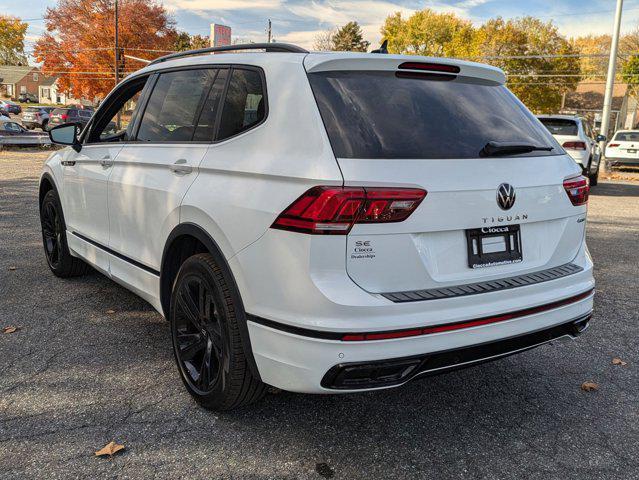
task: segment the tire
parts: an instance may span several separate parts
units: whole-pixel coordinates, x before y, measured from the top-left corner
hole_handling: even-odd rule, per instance
[[[57,276],[63,278],[73,277],[83,275],[88,270],[88,265],[80,259],[71,255],[68,248],[66,233],[66,226],[60,201],[57,192],[53,189],[46,193],[40,207],[40,215],[44,250],[48,265],[52,272]]]
[[[251,404],[261,399],[266,391],[266,385],[252,375],[247,359],[240,334],[239,323],[244,317],[243,306],[234,299],[240,297],[233,291],[235,287],[228,284],[221,268],[210,254],[197,254],[187,259],[180,268],[173,286],[169,316],[174,354],[180,375],[187,390],[202,407],[213,410],[225,411]]]
[[[588,176],[590,187],[595,186],[598,184],[598,180],[599,166],[598,166],[596,171]]]
[[[47,132],[48,130],[48,120],[44,120],[41,127],[42,131]]]

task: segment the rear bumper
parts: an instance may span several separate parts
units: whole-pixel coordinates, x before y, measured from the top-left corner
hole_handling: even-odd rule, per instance
[[[611,157],[607,157],[606,160],[611,166],[639,166],[639,158],[629,158]]]
[[[320,385],[325,389],[346,390],[398,386],[420,377],[438,374],[487,362],[525,351],[560,338],[574,338],[585,331],[591,318],[591,313],[571,321],[552,327],[522,335],[477,345],[444,351],[434,352],[428,354],[385,361],[349,363],[335,365],[324,376]]]
[[[281,329],[272,324],[265,324],[254,318],[248,322],[253,351],[262,381],[285,390],[307,393],[337,393],[395,387],[420,376],[438,373],[498,358],[529,349],[560,337],[574,337],[585,329],[592,311],[594,292],[586,297],[544,312],[488,324],[457,330],[398,339],[355,341],[345,341],[307,336],[302,331],[293,332]]]

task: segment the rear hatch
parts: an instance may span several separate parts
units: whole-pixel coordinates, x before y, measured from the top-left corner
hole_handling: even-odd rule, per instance
[[[579,127],[576,120],[567,118],[547,117],[540,116],[539,120],[562,146],[570,156],[583,165],[587,161],[589,153],[587,153],[588,147],[586,143],[579,135]]]
[[[428,192],[423,201],[407,219],[392,223],[355,223],[347,238],[345,255],[348,274],[362,288],[373,293],[419,290],[502,278],[538,271],[568,263],[576,256],[583,241],[585,206],[574,206],[564,189],[564,180],[579,173],[578,167],[543,126],[503,85],[503,74],[494,68],[444,60],[415,60],[427,65],[426,69],[415,64],[405,65],[406,57],[350,58],[347,63],[316,58],[305,61],[310,81],[346,186],[418,188]],[[490,141],[495,148],[484,148]]]
[[[49,120],[49,124],[62,124],[68,121],[69,109],[56,108],[51,112]]]
[[[28,107],[23,114],[22,119],[23,117],[23,122],[37,122],[38,120],[39,109],[34,107]]]
[[[606,148],[606,156],[612,158],[618,158],[639,159],[639,131],[618,131],[615,135]]]

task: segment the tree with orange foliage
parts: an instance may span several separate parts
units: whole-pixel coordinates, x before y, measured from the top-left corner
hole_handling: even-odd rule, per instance
[[[57,6],[48,9],[45,18],[46,32],[35,44],[34,55],[37,61],[42,63],[43,74],[57,76],[59,90],[71,93],[76,98],[103,98],[114,86],[115,78],[114,74],[115,62],[114,42],[115,28],[114,20],[115,8],[113,0],[58,0]],[[153,0],[119,0],[119,44],[127,55],[148,59],[152,59],[172,51],[177,33],[172,20],[164,8]],[[127,59],[121,77],[144,66],[141,62]]]

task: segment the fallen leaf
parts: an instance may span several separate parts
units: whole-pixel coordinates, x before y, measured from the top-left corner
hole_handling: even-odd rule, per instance
[[[2,331],[3,331],[4,334],[9,334],[14,333],[20,330],[20,327],[12,326],[5,326]]]
[[[124,445],[117,444],[115,441],[111,441],[101,449],[95,452],[95,456],[105,456],[107,455],[111,457],[116,453],[120,451],[125,449]]]
[[[115,314],[115,310],[110,309],[106,311],[106,314],[112,315],[110,314]]]
[[[9,266],[8,269],[10,271],[14,271],[18,268],[14,266]]]
[[[599,385],[596,383],[590,381],[586,381],[588,382],[584,382],[581,386],[581,390],[589,392],[590,391],[595,391],[599,389]]]
[[[624,366],[628,363],[619,358],[613,358],[612,363],[613,365],[617,365]]]

